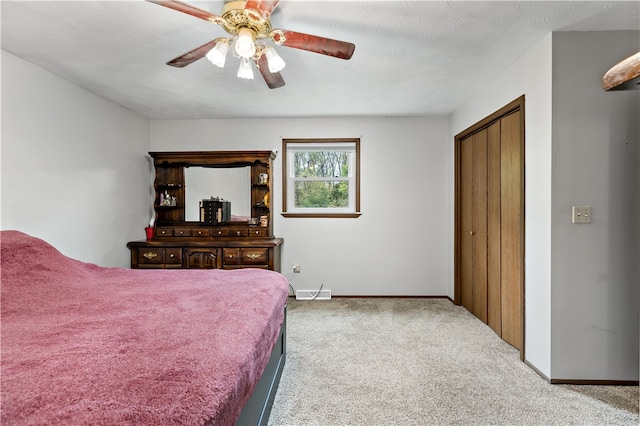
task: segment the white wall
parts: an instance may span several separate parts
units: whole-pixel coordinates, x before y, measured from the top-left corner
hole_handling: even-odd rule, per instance
[[[550,377],[551,323],[550,311],[551,275],[551,131],[552,118],[551,103],[551,34],[542,40],[502,73],[491,83],[478,93],[469,97],[464,106],[451,116],[451,139],[457,134],[524,94],[525,98],[525,354],[526,360],[546,376]],[[454,168],[453,162],[449,167]]]
[[[46,240],[68,256],[105,266],[130,266],[130,255],[125,242],[144,237],[144,226],[150,216],[150,165],[143,156],[149,145],[149,120],[74,85],[9,53],[2,51],[2,86],[1,229],[16,229]]]
[[[451,248],[448,235],[452,220],[446,207],[450,199],[451,171],[448,160],[452,143],[449,138],[448,119],[444,117],[427,118],[369,118],[266,120],[180,120],[152,121],[152,149],[156,151],[177,150],[252,150],[277,149],[279,154],[274,164],[274,233],[285,240],[282,250],[282,268],[296,289],[331,289],[334,295],[448,295],[451,279],[447,261]],[[281,216],[282,198],[282,138],[327,138],[332,137],[361,137],[361,217],[354,219],[285,218]],[[288,273],[293,264],[301,264],[301,274]]]
[[[560,32],[553,35],[553,107],[552,274],[551,310],[552,324],[552,362],[551,377],[560,379],[638,380],[638,303],[640,279],[640,160],[640,90],[607,92],[602,89],[601,80],[605,72],[616,63],[640,50],[640,31],[613,32]],[[592,223],[587,225],[571,224],[571,205],[592,205]]]

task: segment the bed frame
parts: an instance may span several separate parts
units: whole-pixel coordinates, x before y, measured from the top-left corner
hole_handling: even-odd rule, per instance
[[[278,339],[275,344],[266,367],[250,398],[242,410],[234,426],[242,426],[255,425],[266,426],[268,422],[274,400],[285,364],[286,354],[286,333],[287,307],[285,304],[284,311],[284,319],[280,330]]]

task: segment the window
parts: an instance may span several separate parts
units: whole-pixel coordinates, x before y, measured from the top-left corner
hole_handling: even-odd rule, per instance
[[[283,139],[283,217],[358,217],[360,213],[359,168],[359,139]]]

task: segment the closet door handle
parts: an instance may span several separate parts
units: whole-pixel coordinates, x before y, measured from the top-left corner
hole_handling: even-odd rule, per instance
[[[474,231],[470,231],[469,235],[470,234],[472,236],[476,233]]]

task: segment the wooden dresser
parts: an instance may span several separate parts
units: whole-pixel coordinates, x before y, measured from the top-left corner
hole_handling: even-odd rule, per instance
[[[271,211],[272,163],[276,153],[271,151],[185,151],[181,152],[151,152],[155,170],[154,193],[155,230],[153,238],[141,241],[131,241],[127,245],[131,252],[131,267],[143,269],[224,269],[259,268],[280,271],[280,251],[283,239],[274,237]],[[187,215],[187,208],[197,211],[200,207],[194,204],[193,197],[188,197],[187,192],[199,187],[207,188],[207,182],[188,183],[185,177],[185,169],[200,168],[225,170],[234,169],[246,169],[246,188],[232,189],[241,192],[237,197],[249,197],[247,204],[250,216],[234,216],[220,224],[202,220],[205,214],[196,214],[197,221]],[[220,181],[225,179],[215,175],[217,182],[210,182],[211,188],[219,188]],[[234,175],[230,179],[238,180],[242,186],[243,180]],[[235,205],[231,202],[231,215]]]

